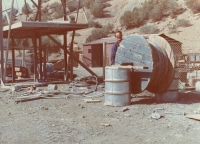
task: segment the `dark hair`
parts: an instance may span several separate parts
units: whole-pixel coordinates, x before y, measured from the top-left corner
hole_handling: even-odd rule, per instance
[[[116,33],[120,33],[122,36],[122,32],[120,30],[116,30],[118,31],[115,31],[115,36],[116,34]]]

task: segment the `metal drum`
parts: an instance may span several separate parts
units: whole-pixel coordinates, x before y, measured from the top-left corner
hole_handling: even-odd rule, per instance
[[[114,67],[106,67],[105,70],[105,105],[118,106],[125,106],[130,104],[130,85],[129,83],[130,79],[130,75],[131,69],[129,68],[121,68],[117,66],[112,66]]]

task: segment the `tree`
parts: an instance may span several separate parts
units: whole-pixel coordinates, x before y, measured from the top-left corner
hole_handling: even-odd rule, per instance
[[[91,13],[97,18],[103,17],[105,13],[104,10],[104,5],[103,4],[99,2],[95,2],[90,8]]]
[[[22,13],[27,14],[29,14],[31,12],[31,8],[29,4],[27,3],[23,5],[22,9]]]
[[[42,46],[44,49],[45,47],[49,55],[53,53],[58,53],[60,51],[60,47],[56,44],[50,39],[46,36],[42,37]],[[60,42],[60,38],[59,40],[58,36],[53,35],[55,36],[53,36],[55,40],[56,39],[59,43]]]

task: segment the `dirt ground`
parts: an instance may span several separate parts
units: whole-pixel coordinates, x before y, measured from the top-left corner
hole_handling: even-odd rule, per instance
[[[149,94],[133,95],[132,102],[129,106],[118,107],[106,106],[104,104],[105,100],[103,95],[90,94],[94,100],[101,100],[101,102],[86,103],[83,99],[90,99],[89,95],[70,95],[57,99],[39,99],[23,102],[16,103],[16,98],[20,96],[23,92],[14,92],[13,94],[5,89],[1,88],[0,97],[0,143],[5,144],[96,144],[100,143],[107,144],[131,144],[136,143],[140,144],[151,143],[159,143],[176,144],[183,143],[196,144],[200,142],[200,121],[186,118],[186,116],[191,114],[200,113],[200,97],[183,97],[179,99],[179,101],[172,103],[164,103],[156,101],[153,94]],[[82,68],[78,69],[75,69],[75,73],[82,75],[87,75]],[[57,85],[61,91],[69,88],[69,84]],[[101,69],[95,69],[94,71],[101,73]],[[46,89],[48,87],[42,87],[42,89]],[[98,92],[101,94],[104,90]]]

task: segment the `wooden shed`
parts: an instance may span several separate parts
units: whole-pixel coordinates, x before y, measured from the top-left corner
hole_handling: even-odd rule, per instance
[[[116,42],[116,39],[113,37],[109,37],[111,38],[104,38],[87,43],[83,44],[83,55],[82,60],[85,65],[89,67],[102,67],[103,65],[103,43],[106,42],[106,65],[109,66],[111,62],[110,61],[110,57],[112,45]]]

